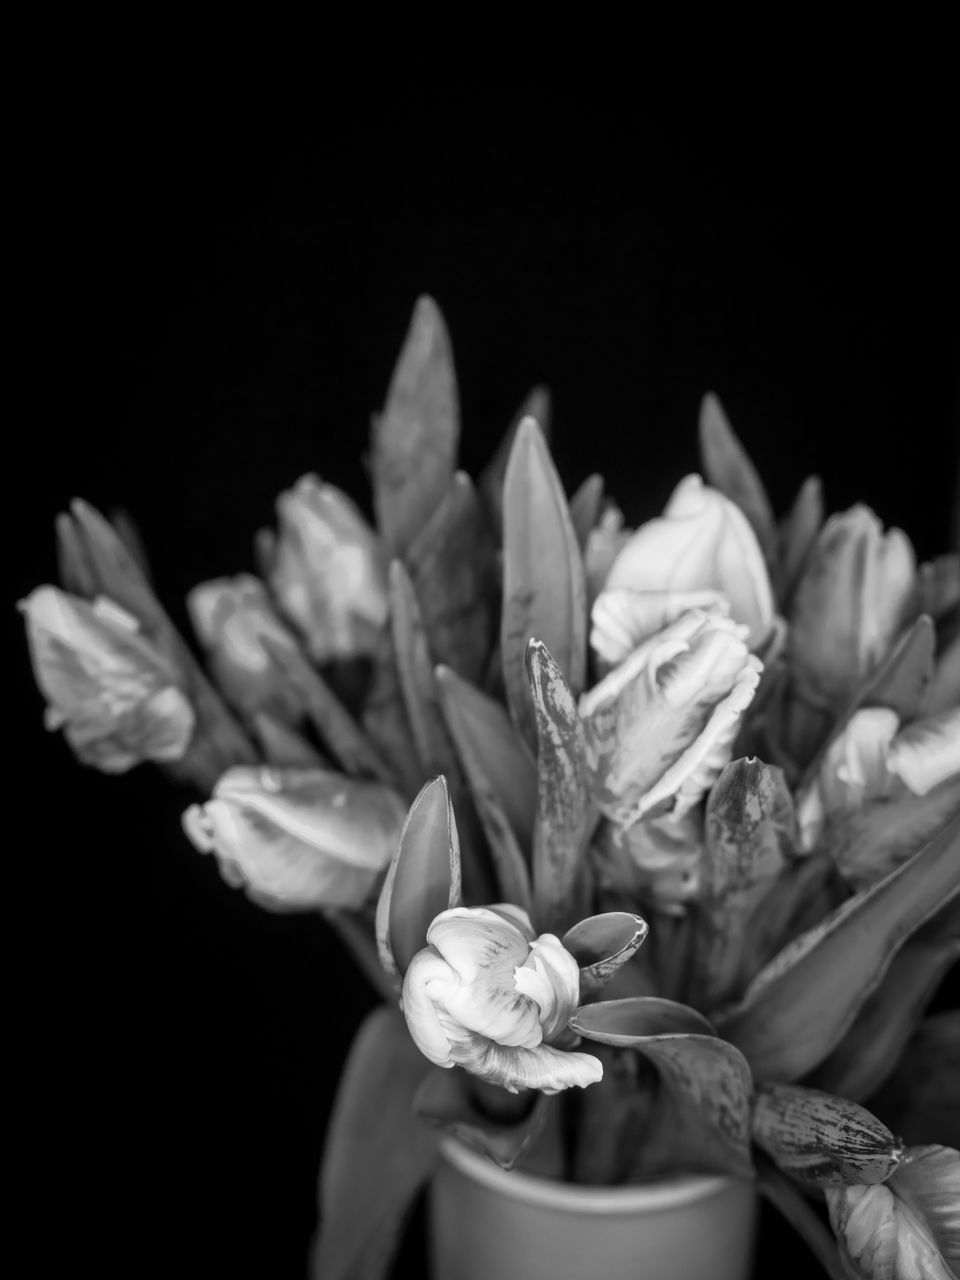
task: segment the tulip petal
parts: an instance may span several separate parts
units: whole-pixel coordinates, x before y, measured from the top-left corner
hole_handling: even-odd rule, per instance
[[[536,1089],[548,1095],[573,1087],[584,1088],[601,1080],[603,1075],[602,1063],[595,1056],[580,1052],[564,1051],[542,1044],[535,1048],[505,1047],[479,1038],[470,1051],[462,1053],[457,1060],[472,1074],[515,1093],[522,1089]]]
[[[549,442],[551,411],[549,389],[539,384],[530,390],[501,440],[492,458],[480,474],[478,488],[487,510],[491,524],[498,541],[502,543],[503,529],[504,482],[509,459],[520,423],[527,418],[533,418],[538,424],[545,439]]]
[[[604,500],[604,480],[600,474],[592,474],[585,479],[571,496],[569,503],[570,516],[581,552],[585,547],[590,533],[599,520]]]
[[[572,954],[580,967],[580,1000],[584,1001],[599,992],[621,967],[633,957],[648,934],[648,924],[640,917],[628,912],[615,911],[592,916],[580,921],[565,933],[561,941],[564,949]]]
[[[625,661],[641,643],[673,624],[687,611],[697,609],[723,616],[729,616],[729,603],[719,591],[640,591],[629,589],[609,589],[601,592],[591,608],[590,645],[596,659],[601,660],[601,674]]]
[[[960,772],[960,706],[921,720],[915,721],[898,734],[890,750],[887,763],[890,771],[902,779],[915,794],[923,796],[948,778]]]

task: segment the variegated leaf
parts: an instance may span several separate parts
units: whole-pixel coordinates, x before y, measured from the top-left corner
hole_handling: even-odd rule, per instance
[[[773,1158],[781,1169],[802,1181],[818,1186],[868,1184],[885,1181],[899,1165],[903,1148],[890,1131],[871,1113],[854,1102],[815,1089],[794,1085],[761,1083],[756,1086],[752,1123],[752,1139]]]
[[[738,1004],[716,1016],[720,1032],[743,1051],[758,1077],[788,1082],[798,1080],[822,1062],[844,1036],[868,996],[879,985],[894,955],[912,934],[960,889],[960,819],[955,820],[913,857],[876,884],[845,901],[825,919],[793,941],[757,975]]]
[[[539,928],[553,933],[565,928],[576,915],[585,870],[585,848],[596,819],[589,798],[583,729],[576,701],[561,671],[544,644],[532,639],[528,645],[526,662],[536,719],[537,743],[538,808],[533,840],[532,883],[536,920]]]
[[[550,650],[575,697],[583,690],[586,666],[587,606],[583,561],[561,484],[542,433],[534,418],[525,418],[519,426],[507,469],[504,493],[503,598],[500,639],[506,695],[512,717],[532,752],[536,746],[536,720],[525,668],[527,644],[534,637]]]
[[[397,850],[389,866],[377,905],[376,930],[378,948],[382,965],[399,983],[414,955],[425,947],[427,930],[439,912],[461,905],[461,875],[458,831],[445,780],[442,776],[426,784],[411,806],[404,825]]]
[[[375,509],[378,526],[391,555],[402,554],[443,499],[454,472],[459,441],[459,404],[450,342],[440,310],[432,299],[423,295],[417,301],[407,336],[395,368],[382,415],[372,423],[371,462]]]

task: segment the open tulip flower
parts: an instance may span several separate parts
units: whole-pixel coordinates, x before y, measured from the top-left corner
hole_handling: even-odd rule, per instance
[[[547,393],[534,390],[477,483],[457,468],[461,418],[449,339],[436,304],[422,297],[371,436],[372,520],[345,493],[308,473],[278,499],[278,531],[259,531],[252,573],[200,583],[187,604],[205,666],[159,604],[130,523],[111,524],[79,500],[57,523],[61,587],[41,586],[22,603],[36,683],[79,760],[110,773],[152,761],[201,792],[183,817],[187,836],[260,906],[318,913],[334,926],[386,1001],[359,1034],[337,1099],[324,1166],[317,1276],[345,1280],[354,1259],[385,1257],[386,1237],[433,1166],[438,1129],[498,1160],[573,1181],[642,1182],[676,1171],[710,1171],[753,1180],[800,1229],[832,1278],[936,1280],[958,1273],[960,1010],[926,1012],[960,950],[960,553],[919,564],[910,540],[863,506],[827,516],[820,481],[810,477],[781,517],[715,396],[704,398],[700,424],[701,472],[681,479],[663,511],[634,526],[594,475],[568,495],[550,456]],[[348,1203],[362,1184],[379,1207],[370,1223]]]

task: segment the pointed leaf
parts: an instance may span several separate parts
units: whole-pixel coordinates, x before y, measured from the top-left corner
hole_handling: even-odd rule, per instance
[[[493,641],[496,580],[494,545],[474,487],[466,474],[457,472],[440,504],[408,547],[405,560],[420,607],[431,653],[435,661],[446,665],[471,682],[481,681]]]
[[[744,1052],[758,1077],[787,1082],[797,1080],[817,1066],[842,1039],[868,996],[879,985],[893,956],[916,929],[960,889],[960,819],[955,820],[913,857],[876,884],[845,901],[825,919],[792,942],[757,975],[738,1004],[716,1017],[721,1033]]]
[[[848,895],[830,858],[825,854],[813,853],[788,865],[756,906],[745,925],[738,988],[744,987],[780,951],[807,928],[821,920]]]
[[[796,818],[791,794],[781,770],[754,759],[739,759],[726,765],[708,796],[705,820],[706,855],[702,861],[700,898],[697,905],[692,953],[694,1002],[700,1007],[711,1008],[733,996],[740,976],[747,921],[794,855],[796,840]]]
[[[289,725],[265,712],[258,712],[253,717],[253,728],[266,764],[281,767],[323,767],[332,768],[332,766],[309,741]]]
[[[561,941],[565,949],[573,955],[580,967],[580,998],[583,1002],[600,991],[619,969],[633,957],[647,936],[648,926],[642,918],[628,912],[614,911],[588,917],[567,930]]]
[[[598,522],[603,504],[604,494],[604,480],[600,474],[594,473],[585,479],[570,498],[569,511],[579,547],[583,552],[590,532]]]
[[[492,1160],[503,1169],[511,1169],[532,1144],[543,1126],[551,1100],[541,1093],[523,1098],[524,1107],[519,1116],[500,1120],[481,1109],[474,1094],[472,1078],[460,1068],[447,1069],[436,1067],[424,1076],[413,1103],[415,1113],[424,1121]]]
[[[360,727],[323,679],[297,650],[276,644],[268,635],[262,634],[261,641],[268,654],[287,676],[300,695],[308,718],[327,749],[338,763],[347,773],[375,778],[388,782],[394,781],[391,769],[382,759]]]
[[[84,599],[91,600],[100,593],[98,578],[88,556],[84,540],[80,535],[76,524],[70,515],[59,513],[55,521],[57,551],[58,575],[61,586],[67,591]]]
[[[629,997],[622,999],[604,1001],[579,1008],[570,1021],[571,1028],[584,1037],[601,1043],[623,1048],[635,1048],[635,1042],[653,1036],[683,1034],[696,1035],[716,1035],[714,1028],[706,1017],[688,1006],[658,997]]]
[[[911,939],[893,959],[881,984],[865,1002],[843,1040],[805,1082],[811,1086],[856,1101],[863,1101],[875,1094],[895,1068],[941,981],[960,956],[960,937],[931,940],[924,938],[928,925]]]
[[[380,760],[384,762],[390,773],[407,797],[414,795],[423,781],[423,772],[411,747],[412,732],[403,696],[392,632],[387,626],[379,634],[373,658],[373,671],[364,697],[360,718],[363,732]]]
[[[120,540],[134,560],[145,580],[152,586],[150,568],[145,545],[139,529],[131,514],[121,507],[112,513],[111,522]]]
[[[342,1074],[325,1145],[320,1184],[320,1227],[314,1250],[311,1271],[316,1280],[378,1280],[388,1274],[391,1257],[402,1223],[418,1190],[429,1175],[436,1159],[437,1137],[413,1112],[412,1100],[430,1065],[412,1042],[400,1013],[383,1005],[371,1013],[358,1032]]]
[[[376,934],[381,961],[388,972],[400,980],[414,955],[426,946],[427,931],[434,918],[442,911],[459,905],[461,894],[459,837],[445,779],[441,776],[424,785],[411,807],[402,831],[397,851],[390,864],[378,902],[376,916]]]
[[[402,554],[444,497],[455,468],[460,432],[457,389],[449,338],[439,309],[431,298],[422,295],[416,303],[407,337],[395,368],[382,415],[373,422],[371,456],[374,502],[378,526],[391,555]]]
[[[533,900],[528,863],[510,823],[492,790],[488,788],[474,789],[472,793],[476,808],[491,855],[498,886],[497,900],[507,902],[522,908],[530,916],[533,912]]]
[[[747,1177],[751,1176],[750,1141],[750,1104],[752,1081],[750,1069],[742,1054],[732,1045],[716,1037],[709,1023],[693,1010],[662,1000],[638,998],[580,1007],[570,1023],[571,1028],[590,1039],[638,1051],[656,1067],[663,1084],[680,1111],[693,1110],[698,1120],[724,1145],[728,1171]]]
[[[538,926],[553,932],[566,926],[571,917],[575,918],[577,904],[575,899],[585,867],[584,851],[596,819],[589,800],[583,729],[576,701],[556,662],[543,644],[531,639],[527,651],[527,667],[535,712],[538,747],[538,805],[533,846],[533,897]]]
[[[391,564],[389,574],[390,615],[400,686],[421,768],[427,773],[444,773],[450,781],[457,777],[460,771],[441,711],[439,690],[421,614],[412,583],[402,563],[397,560]]]
[[[824,502],[820,478],[812,475],[803,483],[791,510],[780,527],[780,562],[776,580],[776,595],[778,607],[784,612],[803,573],[809,556],[824,521]]]
[[[520,422],[529,417],[535,419],[546,439],[550,439],[550,394],[546,387],[537,385],[530,391],[501,440],[493,456],[480,475],[478,488],[486,508],[490,522],[498,543],[502,541],[503,531],[504,482],[508,463]]]
[[[536,723],[525,667],[527,645],[532,638],[539,639],[551,652],[575,697],[583,690],[586,664],[587,605],[583,563],[564,493],[537,421],[526,417],[519,427],[507,470],[504,495],[503,602],[500,638],[505,687],[511,714],[529,748],[536,748]]]
[[[733,430],[717,396],[711,393],[703,398],[700,410],[699,428],[700,448],[704,477],[709,485],[718,490],[739,507],[747,518],[755,533],[766,560],[772,563],[776,550],[777,534],[772,507],[761,479],[741,442]]]
[[[480,795],[489,792],[506,816],[523,849],[531,849],[537,802],[537,784],[535,766],[522,746],[508,715],[501,705],[445,667],[437,667],[436,674],[445,720],[478,805]]]
[[[126,609],[149,630],[166,639],[173,628],[135,558],[121,540],[116,530],[97,510],[81,499],[74,499],[70,505],[76,537],[83,544],[86,560],[96,580],[98,593],[106,596]]]
[[[868,1111],[855,1103],[817,1090],[794,1085],[761,1083],[757,1085],[753,1111],[752,1134],[754,1141],[772,1156],[780,1168],[802,1181],[818,1186],[868,1184],[885,1181],[897,1167],[902,1155],[902,1148],[887,1127]]]

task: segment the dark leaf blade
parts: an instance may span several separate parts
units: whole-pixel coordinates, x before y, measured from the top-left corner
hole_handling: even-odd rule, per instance
[[[753,529],[768,564],[772,563],[776,554],[777,530],[769,498],[757,471],[731,425],[717,396],[709,392],[702,400],[699,422],[699,444],[704,476],[708,484],[722,493],[742,511]]]
[[[804,1182],[819,1186],[871,1184],[885,1181],[898,1166],[904,1150],[889,1129],[870,1112],[856,1103],[818,1090],[795,1085],[760,1083],[756,1088],[752,1125],[752,1139],[770,1155],[781,1169]]]
[[[493,641],[496,586],[495,548],[473,483],[464,473],[456,473],[439,506],[410,545],[404,559],[419,605],[434,662],[444,664],[474,684],[483,678]]]
[[[506,816],[522,847],[529,851],[532,845],[537,803],[537,775],[529,755],[523,748],[507,713],[501,705],[442,665],[436,672],[444,718],[478,806],[482,794],[489,792]]]
[[[521,908],[531,917],[534,908],[528,863],[506,814],[490,788],[474,789],[471,794],[490,852],[498,888],[497,900],[511,903]]]
[[[545,645],[536,640],[529,641],[526,662],[536,720],[537,744],[538,805],[533,844],[532,883],[537,926],[553,932],[564,929],[577,913],[577,896],[585,869],[584,851],[593,827],[594,817],[589,797],[584,736],[579,712],[570,687]]]
[[[539,426],[531,417],[520,423],[508,465],[504,493],[503,600],[500,641],[505,689],[511,714],[529,748],[536,749],[536,720],[525,669],[527,645],[536,637],[549,649],[575,696],[583,690],[586,671],[587,603],[583,562],[563,490]]]
[[[809,1086],[859,1102],[869,1098],[880,1089],[899,1061],[926,1008],[949,969],[960,959],[960,937],[927,941],[917,934],[894,957],[881,984],[866,1001],[842,1041],[805,1082]]]
[[[413,1043],[398,1011],[382,1006],[371,1012],[355,1039],[342,1074],[325,1145],[320,1183],[320,1226],[310,1267],[314,1280],[378,1280],[388,1274],[393,1245],[415,1195],[431,1173],[436,1158],[437,1136],[415,1116],[411,1103],[430,1066]]]
[[[570,928],[561,939],[564,948],[574,956],[580,967],[580,1000],[584,1001],[597,994],[606,984],[635,954],[647,936],[648,926],[642,918],[628,912],[614,911],[588,917]]]
[[[911,935],[960,890],[960,819],[955,820],[913,857],[876,884],[845,901],[825,919],[793,941],[758,974],[738,1004],[716,1016],[720,1032],[743,1051],[758,1077],[788,1082],[798,1080],[818,1066],[841,1040],[869,995],[882,980],[892,958]]]
[[[616,1047],[626,1048],[635,1047],[634,1042],[653,1036],[682,1034],[699,1035],[715,1035],[714,1028],[705,1016],[686,1005],[657,997],[628,997],[621,999],[600,1002],[579,1008],[571,1020],[570,1027],[585,1038]]]
[[[705,819],[705,848],[700,896],[695,915],[691,978],[694,1004],[710,1009],[734,995],[741,971],[747,921],[794,855],[796,842],[796,818],[791,794],[781,770],[754,759],[740,759],[727,764],[708,795]]]
[[[810,476],[803,484],[788,515],[782,523],[779,532],[779,562],[775,585],[778,606],[782,612],[786,610],[805,568],[810,554],[824,521],[825,513],[822,485],[819,477]]]
[[[371,448],[371,463],[375,510],[379,529],[391,554],[402,556],[426,520],[442,501],[454,473],[460,433],[458,397],[450,340],[441,314],[434,300],[424,295],[417,300],[409,330],[395,368],[382,415],[373,420]]]
[[[414,955],[426,945],[427,930],[435,917],[442,911],[459,905],[461,894],[460,854],[457,827],[445,779],[441,776],[426,784],[411,806],[402,831],[397,851],[391,861],[377,905],[376,932],[378,949],[383,966],[397,981],[401,979]]]

